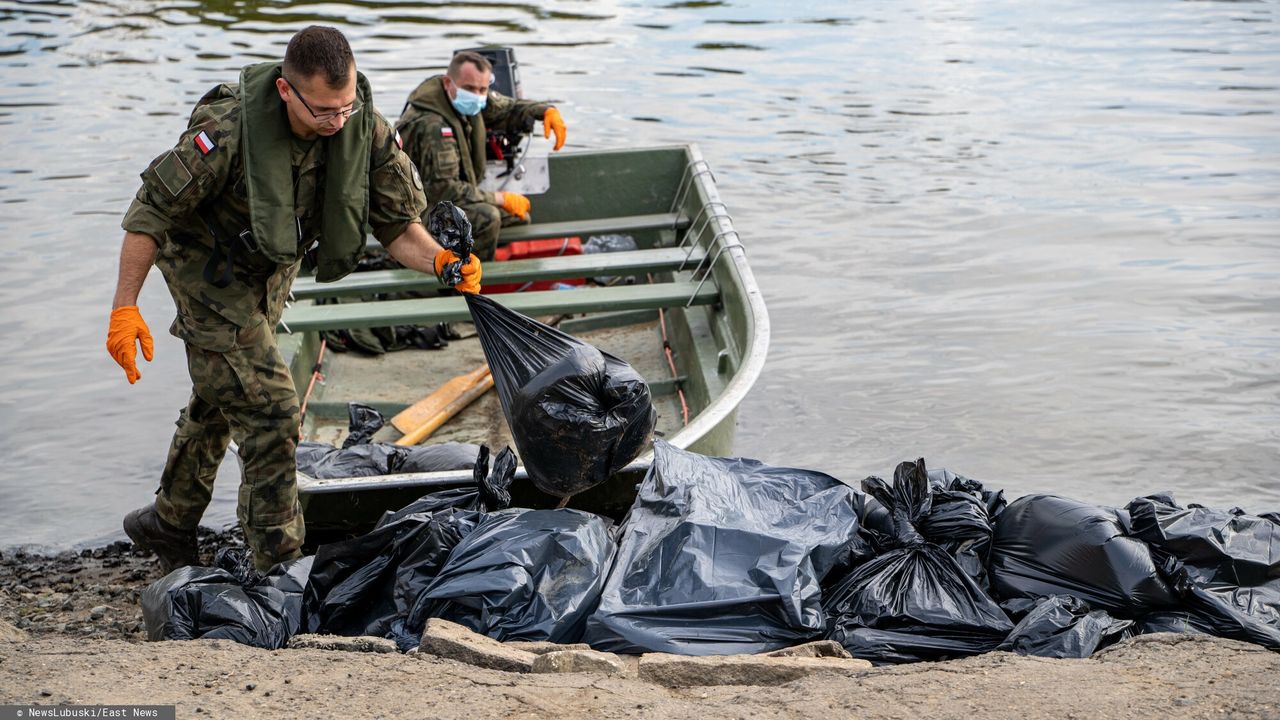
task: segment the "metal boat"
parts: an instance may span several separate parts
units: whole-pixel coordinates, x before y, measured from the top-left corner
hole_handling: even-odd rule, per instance
[[[532,223],[503,229],[502,244],[535,239],[621,235],[634,239],[636,250],[493,262],[484,265],[484,285],[607,278],[607,285],[591,282],[566,288],[506,293],[490,296],[527,316],[558,321],[558,328],[627,361],[647,379],[659,417],[655,434],[678,447],[708,454],[731,453],[738,406],[762,371],[771,333],[765,304],[748,264],[744,244],[715,188],[713,173],[695,145],[559,153],[549,158],[549,190],[535,197]],[[485,362],[478,338],[464,338],[436,351],[410,350],[373,356],[324,351],[324,330],[456,322],[465,329],[469,315],[463,298],[440,295],[438,279],[408,269],[359,272],[331,284],[300,278],[293,286],[294,299],[278,327],[280,345],[305,405],[303,439],[340,444],[348,426],[348,402],[365,403],[390,416],[431,392],[440,383]],[[398,508],[430,491],[473,483],[471,470],[318,479],[299,473],[298,487],[310,534],[365,529],[385,510]],[[451,441],[514,447],[495,392],[491,390],[434,433],[428,442]],[[633,503],[635,487],[653,459],[648,450],[610,480],[571,498],[568,505],[619,517]],[[512,490],[516,506],[553,508],[561,499],[541,494],[526,480],[521,466]],[[367,298],[411,291],[428,297],[328,304],[322,298]],[[387,427],[374,440],[395,441],[401,433]]]

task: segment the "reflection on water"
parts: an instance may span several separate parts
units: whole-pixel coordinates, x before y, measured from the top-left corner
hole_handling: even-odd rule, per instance
[[[173,310],[158,276],[144,290],[140,304],[157,337],[157,357],[129,387],[102,348],[120,235],[118,224],[147,161],[174,142],[195,99],[251,61],[278,58],[294,29],[318,21],[346,31],[385,115],[396,115],[410,89],[446,63],[452,48],[490,42],[517,46],[527,93],[558,102],[570,126],[570,149],[697,141],[712,164],[769,302],[775,332],[768,367],[740,413],[739,448],[768,461],[821,469],[854,481],[919,454],[1017,494],[1047,490],[1114,504],[1154,489],[1174,489],[1185,500],[1263,510],[1280,505],[1280,249],[1280,137],[1276,3],[1090,1],[1068,9],[1003,0],[975,5],[944,0],[921,3],[615,2],[484,3],[348,2],[1,2],[0,225],[5,231],[0,336],[6,349],[0,412],[0,546],[29,542],[67,545],[117,534],[121,514],[144,501],[159,475],[176,412],[188,393],[181,344],[163,333]],[[229,464],[208,520],[231,520],[236,478]]]

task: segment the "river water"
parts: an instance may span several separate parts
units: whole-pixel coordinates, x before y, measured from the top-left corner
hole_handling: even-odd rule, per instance
[[[166,333],[173,305],[154,271],[139,302],[156,338],[156,359],[130,387],[103,348],[120,238],[119,221],[149,160],[173,144],[195,99],[247,63],[280,57],[291,32],[311,22],[338,26],[347,34],[384,115],[396,117],[409,89],[444,65],[454,48],[490,43],[517,46],[526,96],[556,100],[569,126],[569,150],[696,141],[713,167],[771,311],[773,339],[765,372],[742,407],[736,450],[772,463],[818,469],[855,481],[918,455],[1016,495],[1044,490],[1109,504],[1165,488],[1185,502],[1280,509],[1280,44],[1277,2],[1175,2],[1170,0],[817,2],[724,1],[487,3],[0,1],[0,349],[0,547],[30,543],[64,547],[118,537],[121,515],[150,498],[187,385],[181,344]],[[227,463],[207,523],[233,520],[236,476]]]

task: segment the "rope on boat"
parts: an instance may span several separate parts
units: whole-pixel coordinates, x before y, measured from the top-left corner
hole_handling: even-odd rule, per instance
[[[669,341],[665,318],[665,312],[664,308],[658,308],[660,327],[664,351],[672,376],[681,407],[682,424],[687,426],[689,422],[689,410],[682,384],[679,380],[679,375],[674,362],[674,352]],[[648,282],[653,283],[652,274],[647,274]]]
[[[316,362],[313,368],[313,372],[306,391],[302,400],[300,410],[299,439],[303,439],[303,424],[305,419],[308,403],[313,391],[315,385],[318,380],[322,382],[324,377],[321,371],[323,361],[327,345],[327,340],[322,337]]]

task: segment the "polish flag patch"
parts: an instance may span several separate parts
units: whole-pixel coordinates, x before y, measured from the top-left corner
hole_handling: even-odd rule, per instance
[[[450,138],[454,137],[453,129],[449,127],[441,127],[441,136],[443,137]]]
[[[395,133],[395,139],[397,146],[401,149],[403,149],[403,141],[400,134],[397,129]]]
[[[214,150],[217,146],[209,137],[205,131],[201,131],[194,139],[194,143],[202,155],[207,155]]]

